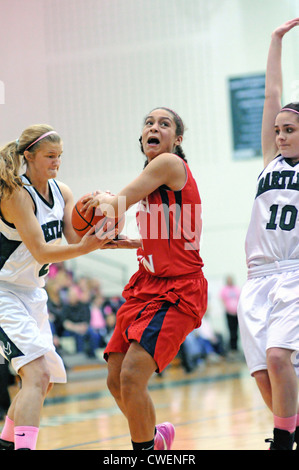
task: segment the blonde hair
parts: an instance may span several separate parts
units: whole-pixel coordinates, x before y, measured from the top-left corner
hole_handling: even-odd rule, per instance
[[[24,163],[27,163],[24,155],[25,149],[29,152],[34,153],[39,147],[44,140],[56,143],[60,143],[62,138],[56,133],[50,134],[40,141],[34,143],[34,141],[47,132],[55,130],[52,127],[46,124],[40,124],[38,125],[33,125],[25,129],[17,140],[8,143],[0,149],[0,199],[5,198],[9,198],[16,188],[23,186],[22,180],[20,176],[20,170]]]

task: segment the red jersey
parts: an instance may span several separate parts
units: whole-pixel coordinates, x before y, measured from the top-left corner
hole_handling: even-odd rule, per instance
[[[140,268],[155,276],[162,277],[170,277],[191,274],[195,275],[200,272],[203,265],[199,252],[202,225],[201,212],[201,201],[197,185],[187,164],[184,161],[186,172],[186,181],[184,187],[178,191],[173,191],[165,186],[161,186],[139,203],[136,217],[143,247],[136,250]]]

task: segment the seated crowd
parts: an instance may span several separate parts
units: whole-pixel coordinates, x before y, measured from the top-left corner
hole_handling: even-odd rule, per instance
[[[117,310],[123,302],[122,297],[116,297],[104,298],[101,291],[101,287],[99,281],[93,278],[85,277],[76,280],[73,273],[65,268],[64,264],[52,264],[46,284],[46,288],[48,295],[48,312],[56,349],[63,356],[62,338],[69,337],[75,338],[76,352],[80,353],[84,353],[91,358],[95,357],[96,349],[105,347],[113,331],[115,323]]]

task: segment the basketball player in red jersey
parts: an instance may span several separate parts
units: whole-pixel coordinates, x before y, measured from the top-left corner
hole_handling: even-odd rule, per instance
[[[147,389],[148,381],[154,372],[160,372],[173,360],[186,337],[193,329],[199,327],[207,306],[207,283],[202,271],[203,263],[199,253],[199,245],[201,230],[201,201],[196,183],[187,164],[181,145],[183,139],[184,127],[182,120],[175,112],[167,108],[156,108],[147,115],[140,140],[141,148],[146,157],[146,164],[140,175],[116,195],[98,191],[93,197],[87,198],[83,211],[88,211],[97,206],[107,216],[118,217],[132,205],[139,202],[137,221],[141,240],[122,240],[114,242],[116,247],[137,248],[139,268],[125,288],[123,294],[126,301],[118,312],[115,331],[104,353],[108,364],[108,387],[128,422],[134,450],[170,450],[174,437],[174,426],[168,422],[156,426],[155,410]]]

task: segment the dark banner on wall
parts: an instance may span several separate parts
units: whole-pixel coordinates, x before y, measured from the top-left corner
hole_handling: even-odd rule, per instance
[[[265,94],[265,74],[259,74],[255,75],[248,75],[229,79],[229,86],[231,110],[233,134],[233,159],[238,160],[254,158],[261,156],[261,134],[262,118]]]

